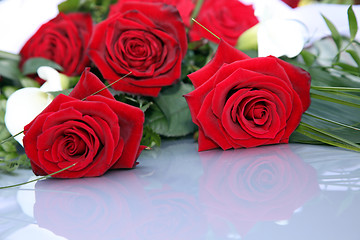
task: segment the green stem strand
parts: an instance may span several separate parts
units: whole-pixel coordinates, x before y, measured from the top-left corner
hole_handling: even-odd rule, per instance
[[[354,129],[352,130],[360,131],[360,129],[349,125],[345,124],[335,121],[325,118],[319,116],[308,112],[306,112],[303,114],[317,119],[331,123],[337,125],[347,128]]]
[[[10,136],[10,137],[5,139],[0,142],[0,146],[1,145],[4,143],[9,141],[13,139],[17,136],[23,133],[25,131],[22,131],[12,136]]]
[[[198,0],[197,2],[194,10],[191,17],[193,18],[191,19],[195,19],[198,15],[200,11],[202,5],[204,1],[205,0]]]
[[[45,176],[38,178],[37,178],[33,180],[17,184],[11,185],[0,187],[0,189],[5,189],[19,186],[27,184],[33,182],[48,178],[56,174],[64,171],[76,165],[77,163],[77,162],[67,167],[55,172]]]
[[[215,37],[219,40],[221,40],[221,38],[216,35],[204,26],[198,22],[198,21],[193,18],[192,17],[192,21],[193,21],[204,29]]]
[[[360,88],[341,87],[327,87],[315,86],[311,86],[311,88],[319,91],[334,91],[351,92],[360,92]]]
[[[112,83],[97,91],[90,95],[91,96],[93,96],[106,89],[118,82],[131,74],[132,73],[131,71],[125,75]],[[86,98],[88,97],[86,97],[81,100],[82,101],[86,100]]]

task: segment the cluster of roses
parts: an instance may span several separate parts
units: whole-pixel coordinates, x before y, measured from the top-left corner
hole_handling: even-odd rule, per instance
[[[187,51],[187,39],[186,28],[189,28],[189,40],[194,41],[200,40],[204,36],[214,41],[218,41],[196,24],[190,27],[190,19],[195,6],[194,0],[156,0],[148,1],[120,0],[118,3],[111,5],[107,18],[94,26],[89,13],[75,13],[65,14],[61,13],[55,18],[42,26],[25,45],[20,52],[22,58],[20,68],[31,57],[42,57],[54,61],[63,67],[65,75],[74,76],[80,75],[84,68],[92,63],[98,68],[105,79],[112,82],[118,79],[125,74],[132,72],[131,76],[113,86],[117,90],[129,93],[155,97],[159,94],[161,87],[171,85],[180,78],[181,62]],[[257,23],[252,6],[242,4],[237,0],[226,1],[226,5],[217,0],[206,0],[203,5],[197,19],[206,25],[210,26],[210,30],[232,45],[236,44],[237,39],[243,32]]]
[[[187,51],[187,41],[186,27],[190,27],[190,15],[195,5],[192,0],[174,1],[128,1],[122,0],[112,6],[108,17],[94,27],[90,15],[85,13],[60,14],[55,18],[42,26],[24,46],[20,53],[21,57],[20,67],[30,57],[44,57],[61,65],[66,75],[83,75],[69,96],[60,95],[39,115],[25,127],[24,148],[31,161],[34,174],[43,175],[52,173],[76,163],[76,165],[55,175],[64,178],[98,176],[113,168],[132,168],[143,147],[140,145],[145,114],[139,109],[115,100],[107,89],[97,92],[105,86],[87,67],[95,65],[105,79],[111,83],[117,81],[112,87],[116,90],[128,93],[154,97],[158,96],[162,87],[171,85],[180,79],[182,61]],[[193,122],[199,126],[199,150],[206,150],[219,147],[223,149],[247,147],[286,142],[299,123],[302,114],[310,105],[309,89],[310,85],[310,77],[308,73],[281,60],[271,57],[252,59],[231,46],[243,31],[257,23],[251,6],[246,6],[236,0],[226,1],[207,0],[200,11],[198,20],[207,25],[216,34],[221,37],[217,53],[209,64],[189,76],[196,89],[185,96],[189,106]],[[189,33],[190,40],[198,40],[203,32],[192,27]],[[116,81],[130,72],[129,77]],[[243,14],[239,14],[235,9],[240,9]]]

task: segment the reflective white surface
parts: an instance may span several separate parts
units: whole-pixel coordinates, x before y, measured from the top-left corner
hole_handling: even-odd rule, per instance
[[[227,151],[215,150],[197,153],[197,144],[190,139],[163,142],[162,148],[143,152],[139,159],[139,166],[132,170],[113,170],[101,177],[66,180],[56,179],[47,179],[18,188],[0,190],[0,239],[188,239],[242,239],[251,240],[274,239],[278,240],[315,239],[333,239],[360,240],[359,222],[360,218],[360,154],[332,147],[295,144],[287,144]],[[30,170],[19,171],[18,176],[0,176],[1,185],[12,184],[27,180],[33,176]]]

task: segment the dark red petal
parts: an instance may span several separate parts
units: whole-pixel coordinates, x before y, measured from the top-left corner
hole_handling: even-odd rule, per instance
[[[224,41],[220,41],[220,43],[214,57],[213,58],[209,63],[199,70],[195,72],[188,75],[192,82],[195,87],[196,88],[203,84],[205,82],[215,74],[224,63],[228,63],[228,64],[239,60],[250,59],[247,55],[240,51],[234,48],[225,42]]]
[[[212,149],[219,148],[219,145],[217,144],[209,138],[205,136],[201,128],[199,128],[198,145],[198,151],[203,151]]]
[[[307,110],[310,105],[311,101],[309,91],[310,93],[311,78],[310,74],[301,68],[298,67],[290,64],[280,59],[277,59],[278,63],[283,67],[287,74],[292,84],[294,89],[297,93],[299,96],[302,103],[304,113]]]
[[[124,148],[120,158],[113,166],[112,168],[132,168],[135,162],[140,143],[142,137],[144,118],[144,113],[140,109],[126,104],[121,102],[115,101],[105,98],[101,96],[93,96],[88,98],[88,101],[101,101],[105,103],[117,114],[118,118],[118,123],[120,127],[120,134],[124,142]]]
[[[79,81],[71,92],[69,96],[81,100],[95,93],[101,89],[105,88],[105,85],[101,82],[97,76],[90,72],[90,68],[86,68],[82,74]],[[96,94],[112,99],[114,99],[113,95],[110,92],[107,88]]]
[[[222,127],[218,120],[211,110],[211,105],[213,96],[213,92],[210,92],[205,98],[202,106],[197,116],[197,120],[200,125],[199,126],[203,131],[204,135],[209,138],[222,148],[224,150],[228,149],[232,147],[228,142],[227,139],[221,130]]]

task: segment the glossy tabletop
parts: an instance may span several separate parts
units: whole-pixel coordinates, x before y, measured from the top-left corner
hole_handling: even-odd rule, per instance
[[[0,190],[0,239],[153,239],[206,239],[287,240],[292,239],[360,240],[360,154],[333,147],[296,144],[286,144],[228,151],[216,150],[197,152],[197,144],[191,139],[164,141],[162,147],[143,152],[138,160],[140,164],[133,170],[113,170],[101,177],[76,179],[48,179],[15,188]],[[35,178],[30,170],[22,170],[13,175],[0,175],[1,185],[13,184]]]

